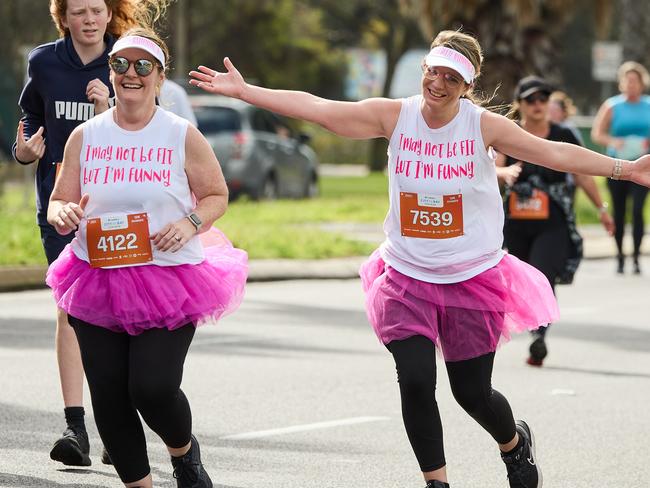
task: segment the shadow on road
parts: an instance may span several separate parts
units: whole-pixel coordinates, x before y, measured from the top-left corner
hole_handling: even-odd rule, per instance
[[[561,322],[552,326],[549,333],[553,336],[555,335],[566,338],[589,342],[595,342],[617,348],[625,351],[646,352],[650,352],[650,330],[645,330],[617,325],[582,323]]]
[[[28,487],[49,488],[57,488],[61,487],[72,488],[107,488],[108,485],[103,485],[83,483],[69,483],[71,482],[60,483],[42,478],[23,475],[19,475],[8,473],[4,473],[0,472],[0,483],[5,487],[17,487],[24,488]],[[88,470],[75,470],[83,474],[104,474],[96,471]]]
[[[613,377],[650,379],[650,374],[629,372],[621,372],[602,370],[578,368],[573,367],[551,366],[545,365],[543,369],[548,370],[568,372],[585,374],[599,376]]]

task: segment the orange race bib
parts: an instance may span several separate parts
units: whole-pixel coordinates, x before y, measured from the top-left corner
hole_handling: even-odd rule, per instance
[[[544,220],[549,218],[549,198],[547,193],[537,189],[533,189],[531,197],[524,200],[520,200],[515,192],[511,192],[509,199],[509,216],[511,219],[532,220]]]
[[[432,195],[404,192],[400,192],[400,210],[401,232],[402,236],[435,239],[445,239],[463,235],[463,219],[462,194],[446,195]]]
[[[96,218],[88,219],[86,228],[88,253],[91,267],[96,268],[101,267],[124,266],[140,264],[152,261],[152,252],[149,232],[147,212],[136,214],[111,214]]]
[[[55,162],[55,182],[56,182],[59,176],[62,165],[62,162]]]

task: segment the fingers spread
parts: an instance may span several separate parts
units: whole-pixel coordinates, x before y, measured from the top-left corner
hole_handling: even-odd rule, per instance
[[[206,82],[210,82],[214,77],[214,75],[209,75],[202,73],[194,71],[193,71],[189,73],[192,76],[196,79],[200,81]]]
[[[217,74],[217,71],[211,69],[211,68],[201,65],[198,68],[199,71],[213,77],[214,76]]]

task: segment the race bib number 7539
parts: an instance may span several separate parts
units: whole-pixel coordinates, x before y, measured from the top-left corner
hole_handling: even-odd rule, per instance
[[[402,236],[435,239],[445,239],[463,235],[463,221],[462,194],[444,195],[432,195],[404,192],[400,192],[400,209],[401,231]]]

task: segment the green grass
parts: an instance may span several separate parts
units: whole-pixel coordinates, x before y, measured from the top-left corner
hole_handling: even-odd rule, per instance
[[[369,254],[373,248],[372,244],[352,240],[341,234],[327,232],[320,229],[319,224],[333,222],[382,223],[388,207],[386,176],[372,173],[369,177],[322,177],[321,182],[321,197],[309,200],[284,200],[268,202],[255,202],[244,199],[231,203],[225,216],[217,222],[217,226],[225,232],[236,246],[246,250],[251,259],[274,258],[317,259]],[[38,228],[35,222],[33,196],[29,195],[27,207],[23,200],[22,187],[7,186],[4,193],[0,193],[0,248],[0,265],[45,264]],[[599,223],[598,213],[582,191],[578,191],[576,205],[579,224]],[[597,178],[604,199],[609,200],[604,178]]]
[[[0,195],[0,245],[0,265],[5,266],[9,265],[46,264],[45,256],[42,248],[38,226],[36,225],[35,206],[33,192],[29,192],[28,199],[24,198],[22,188],[8,187]]]
[[[321,223],[332,222],[381,222],[387,210],[387,181],[384,175],[379,174],[363,178],[321,178],[321,197],[310,200],[283,200],[267,202],[255,202],[244,199],[231,203],[225,216],[217,222],[217,226],[224,231],[236,246],[246,250],[251,259],[274,258],[316,259],[370,254],[374,246],[368,243],[352,240],[341,234],[323,231],[317,226]],[[7,186],[4,193],[0,195],[0,235],[5,236],[0,242],[0,265],[45,264],[38,228],[35,222],[35,210],[33,194],[29,196],[27,208],[23,202],[23,187]]]

